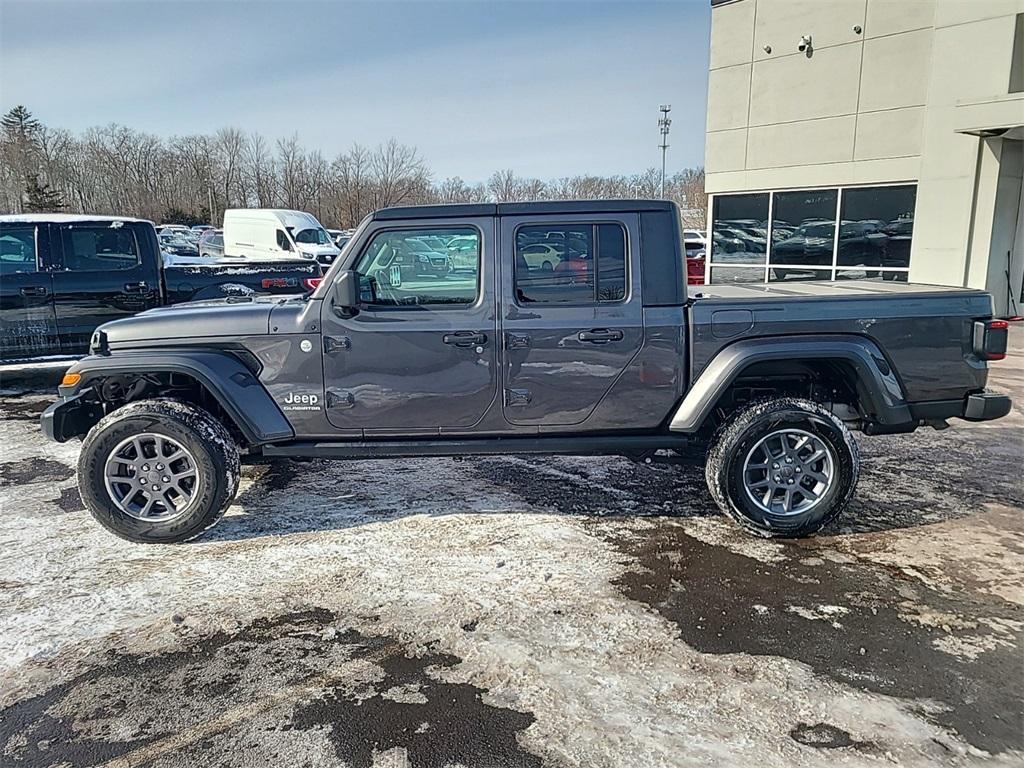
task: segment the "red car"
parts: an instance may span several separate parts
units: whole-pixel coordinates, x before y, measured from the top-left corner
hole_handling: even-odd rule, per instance
[[[703,285],[705,282],[705,260],[703,252],[699,252],[696,256],[686,258],[687,285]]]

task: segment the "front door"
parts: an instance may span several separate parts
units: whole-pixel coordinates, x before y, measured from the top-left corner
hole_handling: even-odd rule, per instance
[[[619,214],[614,216],[583,215],[570,218],[551,216],[502,217],[501,224],[502,333],[504,338],[503,405],[506,420],[513,425],[534,425],[542,429],[572,427],[573,431],[606,429],[594,415],[595,409],[642,347],[644,334],[638,258],[639,243],[628,234],[640,231],[637,214]]]
[[[337,314],[329,300],[324,302],[323,319],[325,402],[330,423],[340,429],[363,429],[366,435],[438,434],[440,430],[470,431],[484,416],[496,396],[498,383],[494,264],[494,220],[485,218],[423,220],[420,224],[377,222],[363,235],[353,267],[361,274],[361,306],[352,317]]]
[[[0,361],[59,354],[51,277],[47,265],[49,226],[29,223],[0,223]]]
[[[63,262],[53,272],[56,315],[62,351],[67,354],[83,354],[87,351],[92,333],[100,324],[129,316],[159,305],[159,279],[155,253],[148,263],[141,257],[147,225],[135,225],[119,221],[99,221],[67,224],[54,228],[54,237],[61,237]]]

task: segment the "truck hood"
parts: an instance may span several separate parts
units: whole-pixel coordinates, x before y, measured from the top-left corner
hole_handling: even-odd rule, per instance
[[[269,317],[274,307],[288,300],[280,297],[257,297],[252,299],[222,299],[192,302],[153,309],[132,317],[107,323],[100,327],[110,346],[141,341],[173,341],[183,339],[264,335],[269,333]]]

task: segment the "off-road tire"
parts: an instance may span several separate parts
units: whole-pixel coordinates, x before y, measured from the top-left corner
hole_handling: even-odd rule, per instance
[[[801,537],[813,534],[838,516],[851,500],[858,481],[860,461],[856,442],[843,422],[822,405],[809,400],[791,397],[781,397],[754,402],[736,411],[716,432],[706,459],[705,473],[707,484],[713,498],[723,512],[734,519],[747,531],[761,537]],[[796,428],[810,433],[826,443],[834,455],[834,479],[818,504],[804,513],[788,516],[773,514],[757,506],[747,495],[744,485],[744,461],[753,446],[763,437],[783,428]]]
[[[194,539],[219,521],[237,492],[240,475],[239,451],[225,426],[207,412],[192,404],[170,399],[152,399],[130,403],[109,414],[93,427],[84,440],[78,464],[78,481],[82,500],[93,516],[105,529],[126,540],[139,543],[176,543]],[[125,439],[142,432],[168,436],[189,450],[196,463],[198,491],[181,514],[167,521],[144,521],[131,516],[117,506],[106,487],[104,474],[107,457]]]

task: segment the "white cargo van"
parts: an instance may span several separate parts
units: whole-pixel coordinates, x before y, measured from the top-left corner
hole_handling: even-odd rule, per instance
[[[228,209],[223,216],[224,257],[242,257],[255,260],[293,259],[299,257],[318,261],[323,264],[330,264],[340,252],[330,236],[314,216],[305,212],[280,209]]]

